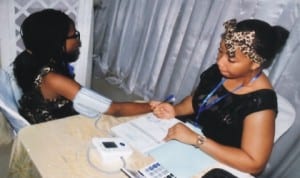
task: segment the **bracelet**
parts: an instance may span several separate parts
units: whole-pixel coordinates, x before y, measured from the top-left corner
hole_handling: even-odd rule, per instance
[[[199,147],[206,141],[206,137],[203,135],[198,135],[197,138],[195,146],[198,147]]]

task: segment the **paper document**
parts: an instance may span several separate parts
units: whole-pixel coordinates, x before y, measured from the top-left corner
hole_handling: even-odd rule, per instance
[[[201,171],[207,169],[218,162],[205,153],[191,145],[184,144],[175,140],[172,140],[159,147],[149,151],[149,154],[155,158],[155,160],[159,162],[177,177],[180,178],[188,178],[192,177]],[[189,123],[184,123],[191,129],[200,134],[202,134],[201,130],[195,127]]]
[[[164,143],[163,139],[166,135],[168,133],[168,129],[180,121],[174,118],[172,119],[160,119],[151,113],[147,113],[149,114],[141,115],[135,119],[129,121],[125,123],[120,124],[111,128],[112,133],[117,136],[122,138],[134,148],[142,153],[144,153]]]
[[[166,135],[168,133],[168,129],[177,123],[182,121],[175,118],[166,120],[167,119],[160,119],[151,113],[147,114],[141,115],[134,119],[116,126],[112,127],[111,131],[115,135],[122,138],[135,149],[142,153],[146,153],[154,157],[156,161],[160,163],[177,177],[180,178],[189,178],[196,174],[202,170],[207,168],[217,163],[217,161],[212,158],[205,153],[191,145],[184,144],[175,140],[172,140],[168,142],[164,142],[163,139]],[[194,131],[200,134],[201,130],[195,127],[189,123],[184,123]]]

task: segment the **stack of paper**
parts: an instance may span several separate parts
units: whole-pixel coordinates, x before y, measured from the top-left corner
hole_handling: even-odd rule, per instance
[[[127,141],[133,148],[143,153],[147,153],[154,157],[160,163],[177,177],[180,178],[188,178],[198,173],[202,170],[211,166],[218,162],[200,150],[190,145],[184,144],[175,140],[167,142],[163,141],[163,139],[166,135],[168,133],[168,129],[180,121],[177,119],[160,119],[156,117],[151,113],[148,114],[142,115],[134,119],[116,126],[111,129],[111,130],[116,136],[121,137]],[[192,126],[191,124],[185,124],[190,128],[199,133],[201,133],[201,130]]]
[[[143,153],[145,153],[150,150],[157,147],[166,142],[162,141],[168,132],[168,129],[180,121],[177,119],[159,119],[151,113],[148,114],[142,115],[136,118],[125,123],[120,124],[112,128],[111,130],[114,135],[121,137],[135,149]]]

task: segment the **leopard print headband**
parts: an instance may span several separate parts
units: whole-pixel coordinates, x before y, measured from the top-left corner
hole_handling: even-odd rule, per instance
[[[224,25],[225,29],[225,33],[223,34],[223,38],[227,52],[229,57],[234,57],[236,49],[239,47],[242,53],[247,56],[254,62],[260,64],[264,63],[266,60],[256,53],[255,49],[254,49],[253,45],[255,38],[255,31],[251,31],[235,32],[236,26],[236,19],[232,19],[230,20],[225,22]]]

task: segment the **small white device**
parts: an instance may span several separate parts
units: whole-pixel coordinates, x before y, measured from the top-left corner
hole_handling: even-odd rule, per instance
[[[129,157],[132,153],[133,152],[130,146],[126,142],[125,140],[119,137],[103,138],[98,137],[94,137],[92,140],[93,145],[95,146],[97,150],[100,154],[102,158],[102,160],[107,160],[111,161],[116,159],[119,160],[122,156],[124,159]]]

